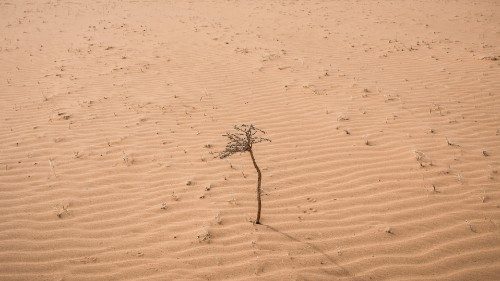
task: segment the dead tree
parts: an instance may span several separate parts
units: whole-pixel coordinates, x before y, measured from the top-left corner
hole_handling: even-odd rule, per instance
[[[259,133],[263,134],[267,134],[264,131],[257,128],[252,124],[248,125],[244,124],[241,125],[233,126],[236,132],[223,134],[229,139],[229,141],[224,151],[220,152],[219,157],[222,159],[230,156],[234,154],[239,153],[249,152],[255,169],[256,169],[258,177],[256,194],[257,192],[257,201],[258,205],[257,216],[255,223],[260,225],[261,207],[261,185],[262,175],[260,169],[257,164],[255,158],[253,151],[253,146],[254,144],[266,141],[270,142],[272,140],[255,135]]]

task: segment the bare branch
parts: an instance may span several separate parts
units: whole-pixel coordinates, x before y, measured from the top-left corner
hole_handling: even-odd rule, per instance
[[[225,150],[219,153],[219,157],[222,159],[230,156],[237,153],[247,152],[251,155],[252,162],[257,172],[258,177],[257,180],[257,200],[258,204],[257,211],[257,215],[255,223],[260,225],[261,207],[261,188],[262,174],[260,169],[257,164],[252,148],[253,144],[264,142],[266,141],[271,142],[271,140],[267,138],[256,136],[257,133],[266,134],[264,131],[257,128],[252,124],[249,125],[243,124],[241,125],[233,126],[236,132],[223,134],[229,139],[229,141],[226,146]]]
[[[219,158],[223,159],[237,153],[247,152],[251,150],[253,144],[264,142],[270,142],[270,139],[261,137],[256,135],[257,133],[266,134],[263,130],[257,128],[252,124],[249,125],[245,124],[240,125],[235,125],[234,128],[236,132],[229,132],[223,135],[229,139],[228,145],[227,143],[225,150],[219,153]]]

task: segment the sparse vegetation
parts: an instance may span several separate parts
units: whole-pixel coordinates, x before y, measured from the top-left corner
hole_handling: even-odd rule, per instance
[[[123,151],[122,152],[122,159],[126,166],[130,166],[134,163],[134,159],[132,158],[127,154]]]
[[[339,114],[337,118],[337,121],[348,121],[349,119],[349,117],[343,114]]]
[[[450,146],[457,146],[455,147],[461,146],[457,144],[449,141],[447,137],[446,139],[447,145]]]
[[[270,142],[270,139],[257,136],[258,133],[263,134],[267,134],[262,130],[257,128],[252,124],[249,125],[244,124],[240,125],[234,126],[236,132],[232,133],[227,133],[223,135],[227,137],[229,141],[224,151],[220,152],[219,158],[223,159],[228,157],[234,154],[239,153],[249,152],[255,169],[256,169],[258,177],[257,184],[257,191],[256,189],[258,207],[256,220],[255,223],[260,225],[261,209],[261,186],[262,176],[261,171],[256,162],[253,150],[253,145],[262,142]]]
[[[207,228],[203,228],[197,236],[197,238],[200,243],[204,242],[205,243],[210,243],[212,238],[212,236],[208,229]]]
[[[65,216],[69,214],[68,208],[69,206],[69,204],[66,204],[64,205],[55,206],[54,208],[55,212],[58,218],[62,219]]]
[[[387,227],[384,231],[388,234],[394,234],[394,232],[392,228],[391,227]]]
[[[432,162],[423,152],[416,150],[414,150],[415,157],[421,168],[422,167],[432,166]]]

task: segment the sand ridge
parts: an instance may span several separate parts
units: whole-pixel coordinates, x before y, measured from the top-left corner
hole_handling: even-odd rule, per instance
[[[0,6],[0,177],[0,280],[494,280],[500,273],[499,202],[500,104],[498,100],[500,5],[495,1],[51,1],[1,1]],[[221,160],[214,156],[226,146],[223,133],[240,123],[252,123],[265,130],[273,142],[256,145],[255,153],[263,174],[263,226],[252,225],[255,214],[255,173],[248,154]]]

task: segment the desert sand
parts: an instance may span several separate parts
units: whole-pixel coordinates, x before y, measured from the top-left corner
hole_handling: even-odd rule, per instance
[[[0,280],[481,280],[500,280],[500,99],[500,5],[499,1],[366,1],[117,1],[46,1],[2,0],[0,10]],[[254,224],[256,208],[256,172],[247,153],[223,159],[216,158],[227,142],[223,134],[239,124],[252,124],[265,131],[272,142],[255,144],[254,153],[262,171],[262,225]]]

